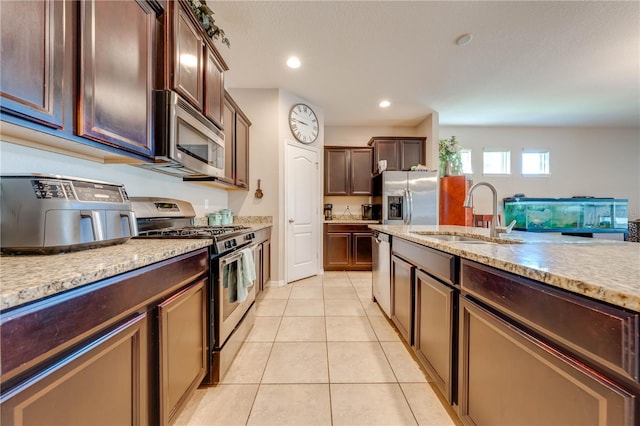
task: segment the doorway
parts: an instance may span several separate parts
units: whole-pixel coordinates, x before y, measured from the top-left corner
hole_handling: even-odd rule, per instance
[[[318,201],[318,149],[288,140],[286,146],[285,173],[286,192],[285,197],[285,209],[286,273],[286,281],[291,282],[315,275],[318,271],[318,226],[319,222]]]

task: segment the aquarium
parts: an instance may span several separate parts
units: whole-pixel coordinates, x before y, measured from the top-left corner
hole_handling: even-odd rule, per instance
[[[516,221],[514,229],[533,231],[566,232],[576,233],[583,232],[626,232],[628,225],[628,199],[600,198],[528,198],[524,197],[518,198],[511,197],[503,199],[505,216],[505,223],[511,223],[512,219]]]

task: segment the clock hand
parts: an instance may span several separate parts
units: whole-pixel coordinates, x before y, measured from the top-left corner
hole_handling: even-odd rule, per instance
[[[305,122],[298,119],[292,119],[292,121],[295,121],[299,123],[300,124],[304,124],[302,125],[308,126],[309,124]]]

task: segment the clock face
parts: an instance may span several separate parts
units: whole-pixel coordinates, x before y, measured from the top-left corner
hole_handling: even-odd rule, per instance
[[[308,144],[312,143],[317,139],[319,132],[319,125],[317,117],[312,109],[308,106],[304,104],[295,104],[291,110],[289,117],[289,123],[291,131],[297,140],[303,143]]]

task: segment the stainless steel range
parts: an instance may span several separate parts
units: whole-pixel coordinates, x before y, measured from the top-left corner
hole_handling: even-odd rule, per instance
[[[210,247],[209,308],[209,351],[210,355],[209,372],[203,383],[208,384],[218,383],[224,376],[254,323],[255,284],[253,283],[242,291],[238,291],[239,282],[238,271],[244,256],[249,256],[253,248],[255,236],[251,228],[240,226],[194,226],[195,211],[190,203],[181,200],[147,197],[131,197],[131,204],[137,218],[138,230],[138,238],[201,238],[212,239],[215,243]]]

